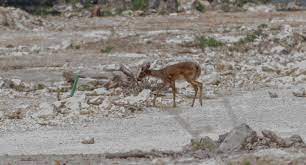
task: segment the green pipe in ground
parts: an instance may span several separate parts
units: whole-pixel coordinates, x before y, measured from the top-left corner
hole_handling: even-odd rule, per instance
[[[77,85],[79,80],[79,76],[80,78],[79,74],[76,74],[72,88],[70,96],[72,96],[70,97],[74,96],[75,93],[77,89]]]

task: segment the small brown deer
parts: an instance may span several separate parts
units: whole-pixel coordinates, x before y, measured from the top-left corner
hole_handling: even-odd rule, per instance
[[[178,80],[185,80],[192,85],[195,91],[195,94],[191,105],[193,108],[195,100],[198,93],[198,90],[200,90],[200,95],[199,100],[201,107],[202,105],[202,100],[203,84],[197,80],[199,77],[201,73],[201,69],[199,65],[197,63],[193,62],[181,62],[166,67],[162,69],[158,70],[151,70],[150,67],[150,63],[148,63],[144,64],[141,68],[141,70],[137,78],[138,81],[141,81],[144,77],[149,76],[155,77],[161,79],[166,87],[170,87],[172,88],[173,98],[173,107],[176,107],[176,101],[175,103],[176,94],[175,81]],[[157,91],[156,95],[154,97],[153,102],[153,106],[155,106],[156,97],[159,95],[160,91],[163,87],[160,87]]]
[[[102,16],[101,13],[101,6],[99,5],[95,5],[91,12],[91,17],[98,17]]]

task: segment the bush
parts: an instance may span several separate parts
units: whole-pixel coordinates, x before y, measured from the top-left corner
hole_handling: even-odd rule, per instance
[[[203,49],[207,47],[216,47],[223,46],[224,44],[224,43],[215,39],[210,37],[200,36],[201,37],[197,37],[196,39],[200,48]]]
[[[113,13],[109,10],[103,10],[102,12],[102,16],[106,16],[105,17],[109,16],[113,16]]]
[[[132,4],[133,10],[145,10],[148,6],[148,0],[132,0]]]
[[[268,28],[268,25],[264,23],[261,24],[257,26],[259,27],[256,28],[260,29],[264,29]]]
[[[108,46],[105,48],[100,50],[102,54],[103,53],[108,53],[106,54],[112,53],[110,52],[114,49],[112,48],[114,47]]]
[[[261,36],[263,36],[263,33],[261,29],[258,29],[254,31],[246,35],[248,36],[245,37],[240,39],[237,44],[243,44],[253,42],[258,38]]]
[[[196,1],[195,8],[196,10],[203,13],[204,11],[205,13],[205,6],[200,3],[201,2]]]
[[[54,10],[54,8],[47,6],[43,7],[36,7],[29,11],[27,11],[34,15],[44,16],[49,15],[59,15],[60,13],[58,11]]]

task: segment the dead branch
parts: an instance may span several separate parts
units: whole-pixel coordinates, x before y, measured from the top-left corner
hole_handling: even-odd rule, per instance
[[[136,81],[136,77],[133,73],[129,68],[122,64],[121,63],[120,68],[119,70],[123,72],[126,76],[130,78],[134,81]]]

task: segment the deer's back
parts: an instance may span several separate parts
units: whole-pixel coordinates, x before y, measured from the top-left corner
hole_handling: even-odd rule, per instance
[[[200,68],[199,64],[198,64],[194,62],[181,62],[176,64],[170,65],[164,68],[163,71],[164,73],[167,78],[175,80],[184,79],[186,78],[191,79],[196,79],[200,76],[201,72],[201,68]]]

